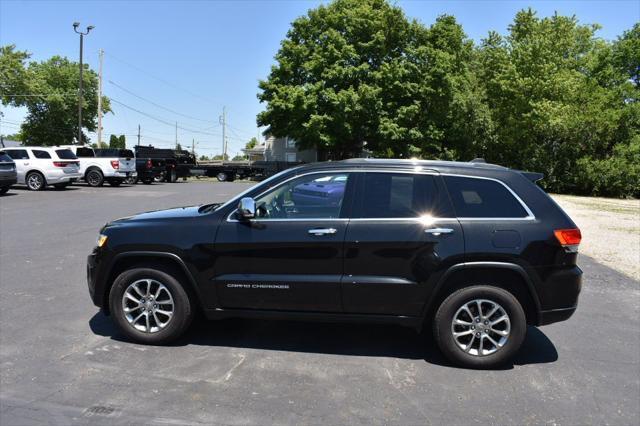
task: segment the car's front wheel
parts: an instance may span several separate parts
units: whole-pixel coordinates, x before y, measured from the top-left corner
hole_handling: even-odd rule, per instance
[[[117,277],[111,289],[109,298],[110,310],[121,331],[129,338],[137,342],[151,344],[163,344],[168,343],[181,336],[191,323],[194,313],[193,303],[180,281],[172,273],[157,269],[144,267],[128,269]]]
[[[473,286],[461,289],[453,293],[444,300],[438,309],[434,319],[434,337],[444,355],[454,363],[465,367],[478,368],[490,368],[497,367],[511,361],[519,349],[525,337],[527,324],[524,311],[517,298],[509,292],[501,288],[490,286]]]

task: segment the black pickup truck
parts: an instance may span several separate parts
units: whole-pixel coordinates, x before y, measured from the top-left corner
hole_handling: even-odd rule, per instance
[[[137,157],[149,158],[153,160],[162,160],[165,164],[161,180],[172,183],[177,181],[178,178],[185,178],[190,176],[191,168],[196,165],[195,156],[189,152],[184,150],[179,150],[156,148],[150,145],[146,146],[139,145],[135,147]]]
[[[164,176],[166,165],[165,161],[161,159],[156,159],[136,156],[136,164],[137,178],[136,183],[141,181],[145,184],[150,184],[154,182],[154,180],[161,180]]]

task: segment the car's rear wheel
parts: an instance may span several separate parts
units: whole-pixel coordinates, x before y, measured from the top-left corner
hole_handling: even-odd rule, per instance
[[[43,175],[38,172],[30,172],[26,177],[26,183],[29,190],[36,191],[42,190],[46,187],[46,182]]]
[[[191,323],[194,313],[193,303],[180,281],[172,273],[152,268],[141,267],[126,270],[117,277],[111,289],[109,298],[110,310],[120,330],[129,338],[140,343],[155,344],[163,344],[168,343],[182,335]]]
[[[223,172],[221,172],[217,174],[216,177],[219,182],[223,182],[227,181],[228,177],[227,173]]]
[[[94,187],[98,187],[103,185],[104,181],[104,177],[101,171],[97,169],[90,169],[86,174],[85,179],[89,186]]]
[[[434,337],[444,355],[455,364],[473,368],[493,368],[511,361],[519,349],[525,337],[527,324],[523,308],[513,294],[501,288],[490,286],[473,286],[461,289],[448,296],[439,307],[434,319]]]

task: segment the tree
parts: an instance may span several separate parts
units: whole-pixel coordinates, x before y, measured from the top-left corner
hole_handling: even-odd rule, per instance
[[[109,148],[120,149],[125,149],[126,147],[126,140],[124,135],[120,135],[119,137],[113,134],[110,137],[109,144]]]
[[[245,148],[246,149],[252,149],[258,145],[258,139],[255,137],[253,137],[246,143]]]
[[[210,161],[210,158],[209,157],[205,155],[201,155],[199,158],[199,161]]]
[[[276,137],[294,137],[302,149],[313,148],[326,151],[336,159],[358,154],[365,145],[378,156],[445,156],[449,147],[467,144],[478,134],[485,134],[484,126],[486,111],[474,89],[476,84],[469,67],[474,48],[452,16],[441,16],[429,30],[416,21],[408,21],[401,9],[383,0],[337,0],[329,4],[310,10],[307,15],[294,21],[276,56],[277,65],[273,67],[267,80],[260,81],[258,99],[266,104],[266,109],[258,115],[256,122]]]
[[[176,143],[176,148],[174,148],[178,151],[181,151],[182,149],[182,147],[180,143]]]
[[[228,161],[229,159],[229,158],[228,154],[224,154],[224,158],[222,154],[217,154],[219,155],[214,155],[212,158],[212,160],[217,161]]]
[[[232,161],[242,161],[247,159],[248,158],[244,155],[238,154],[232,158]]]
[[[17,107],[27,107],[27,116],[21,128],[25,143],[32,145],[54,145],[70,143],[77,137],[78,129],[77,108],[78,104],[77,91],[79,71],[78,64],[63,57],[55,56],[46,61],[25,63],[31,55],[24,51],[16,51],[14,45],[0,47],[0,74],[2,78],[2,104]],[[89,131],[95,131],[97,127],[97,74],[86,66],[83,75],[83,128]],[[103,97],[102,104],[103,111],[107,112],[111,111],[108,98]],[[83,134],[83,142],[88,141],[87,137]]]
[[[552,191],[588,192],[593,185],[585,187],[584,177],[597,168],[589,166],[591,160],[604,159],[616,154],[615,148],[618,143],[628,145],[639,128],[637,97],[629,80],[633,76],[628,67],[619,65],[630,63],[626,47],[632,44],[633,34],[626,33],[614,46],[595,37],[598,25],[580,25],[576,18],[557,15],[540,19],[532,9],[518,12],[506,38],[491,32],[479,49],[479,80],[483,85],[496,137],[487,140],[486,159],[490,161],[517,168],[541,171],[547,174],[543,184]],[[586,168],[584,172],[576,173],[579,167]]]

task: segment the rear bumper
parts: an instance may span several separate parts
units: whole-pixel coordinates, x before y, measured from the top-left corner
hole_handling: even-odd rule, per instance
[[[14,172],[14,176],[12,177],[6,177],[0,176],[0,188],[2,188],[13,185],[17,183],[17,179]]]
[[[578,266],[574,266],[553,271],[546,276],[542,284],[538,286],[538,292],[540,303],[540,308],[538,321],[539,325],[544,325],[566,320],[570,318],[576,310],[582,285],[582,271]]]
[[[48,184],[53,184],[62,183],[73,182],[82,178],[82,173],[67,173],[63,172],[61,173],[54,173],[48,174],[45,178]]]

